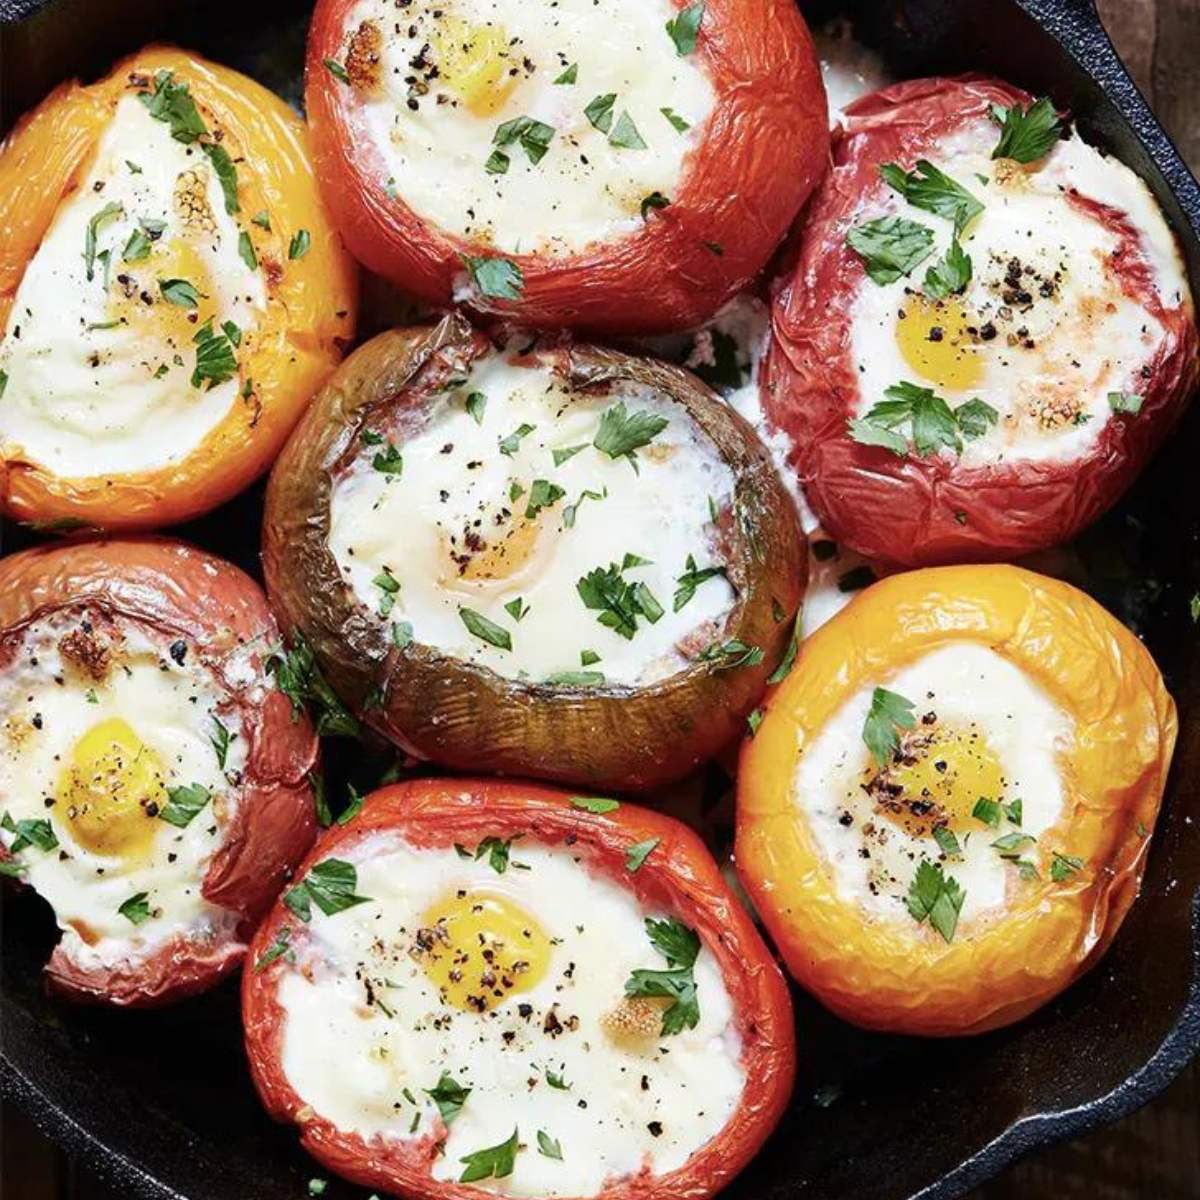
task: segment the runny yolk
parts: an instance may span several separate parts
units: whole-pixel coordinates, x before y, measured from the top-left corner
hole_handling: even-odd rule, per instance
[[[146,855],[159,825],[155,818],[167,800],[163,779],[162,765],[155,751],[143,743],[127,722],[120,718],[110,718],[96,724],[75,742],[70,761],[62,768],[57,789],[58,814],[76,842],[92,853],[132,860]]]
[[[503,894],[487,892],[457,892],[424,913],[417,954],[431,982],[438,988],[445,1002],[465,1011],[483,1013],[503,1003],[509,996],[534,989],[549,969],[551,941],[533,917]]]
[[[177,350],[190,346],[197,330],[210,315],[215,289],[206,258],[189,237],[184,236],[153,244],[150,258],[119,271],[114,268],[106,306],[106,319],[112,321],[123,320],[127,326],[156,344],[167,342]],[[199,295],[199,305],[194,307],[173,303],[161,293],[157,280],[181,280],[191,284]],[[124,285],[115,277],[124,273],[137,287]],[[142,294],[148,294],[152,302],[147,304]]]
[[[936,302],[919,295],[905,296],[895,332],[896,342],[905,361],[920,378],[945,390],[958,391],[977,387],[983,376],[984,362],[967,330],[970,322],[961,300],[954,295]]]
[[[980,828],[971,817],[980,798],[1001,801],[1005,791],[1005,777],[1001,764],[983,734],[973,727],[935,726],[932,732],[910,740],[905,746],[906,759],[887,768],[886,784],[901,791],[893,797],[894,803],[885,801],[881,806],[884,813],[911,833],[927,833],[932,826],[944,824],[957,833]]]
[[[504,532],[497,531],[488,542],[476,550],[451,548],[454,565],[450,580],[457,578],[474,582],[509,579],[528,563],[536,548],[540,531],[539,520],[514,517],[514,524]]]
[[[438,27],[431,40],[441,81],[460,95],[468,109],[477,116],[486,117],[497,111],[507,99],[517,82],[517,76],[509,71],[511,61],[508,48],[508,39],[502,26],[494,25],[472,26],[459,17],[443,14]]]

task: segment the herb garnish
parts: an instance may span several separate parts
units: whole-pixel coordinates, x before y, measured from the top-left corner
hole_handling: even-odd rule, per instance
[[[575,796],[570,799],[570,804],[576,808],[599,815],[608,814],[620,808],[619,801],[607,798]]]
[[[537,1134],[539,1153],[545,1157],[557,1160],[562,1160],[562,1153],[560,1143],[543,1130],[539,1130]]]
[[[14,855],[32,844],[45,853],[55,849],[59,844],[50,822],[46,819],[24,819],[14,822],[6,811],[0,819],[0,828],[17,835],[7,850]]]
[[[501,258],[464,256],[462,260],[474,284],[482,295],[499,299],[514,300],[520,299],[524,289],[524,278],[520,269],[514,262]]]
[[[323,914],[331,916],[363,903],[370,902],[370,898],[356,895],[354,890],[357,885],[357,871],[353,864],[332,857],[314,865],[301,883],[284,893],[283,902],[305,923],[311,921],[311,906],[314,902]]]
[[[535,430],[535,426],[523,422],[516,430],[499,441],[499,447],[500,453],[510,457],[515,455],[523,438]]]
[[[1058,883],[1065,882],[1081,870],[1085,863],[1083,859],[1074,856],[1066,855],[1058,851],[1053,851],[1050,873],[1052,881]]]
[[[331,58],[324,58],[323,64],[330,74],[344,84],[350,84],[350,78],[348,73],[342,64]]]
[[[189,786],[167,788],[168,802],[158,813],[160,818],[179,828],[186,828],[195,817],[208,804],[212,794],[202,785],[195,783]]]
[[[697,661],[709,663],[712,671],[720,671],[761,664],[765,655],[761,648],[749,645],[736,639],[723,642],[713,642],[702,650],[697,656]]]
[[[945,875],[942,866],[923,860],[920,864],[907,894],[906,903],[909,912],[919,925],[927,919],[948,944],[952,942],[965,896],[965,891],[953,877]]]
[[[848,421],[847,429],[852,439],[862,444],[882,447],[899,456],[907,455],[909,440],[896,431],[897,427],[910,424],[912,442],[917,454],[923,458],[943,448],[962,453],[963,439],[972,440],[985,434],[998,420],[998,412],[979,398],[973,399],[954,409],[931,389],[906,381],[885,388],[886,400],[876,403],[863,418]]]
[[[951,243],[945,256],[926,271],[923,284],[923,292],[929,299],[937,301],[944,299],[949,295],[962,293],[971,279],[973,272],[971,259],[964,251],[956,237]]]
[[[846,243],[862,258],[868,276],[878,285],[887,285],[908,274],[934,251],[934,233],[928,227],[902,217],[892,216],[868,221],[850,230],[846,236]]]
[[[193,341],[197,346],[195,367],[191,379],[192,386],[197,388],[204,384],[205,390],[229,380],[237,374],[238,366],[231,339],[225,326],[219,334],[212,330],[212,318],[194,334]]]
[[[685,571],[677,580],[678,585],[674,595],[673,610],[677,613],[692,599],[698,586],[712,578],[724,575],[726,568],[719,566],[712,566],[700,569],[697,568],[693,555],[689,554],[686,560]]]
[[[314,725],[319,735],[359,736],[361,728],[356,718],[348,711],[325,679],[316,663],[314,652],[298,632],[293,634],[293,647],[289,650],[279,649],[267,658],[266,669],[275,676],[276,686],[291,701],[293,720],[310,704],[315,711]]]
[[[992,159],[1008,158],[1024,164],[1035,162],[1046,155],[1062,136],[1063,126],[1051,100],[1042,96],[1026,109],[1015,106],[1006,109],[997,105],[992,105],[991,114],[1002,126],[1000,138],[992,153]]]
[[[210,744],[212,745],[220,768],[225,770],[228,751],[231,743],[237,735],[230,733],[228,729],[214,713],[211,718],[215,730],[210,736]]]
[[[94,266],[97,255],[97,237],[101,227],[125,212],[123,206],[116,202],[110,202],[92,216],[88,222],[85,235],[85,257],[86,279],[90,282],[94,277]]]
[[[1137,415],[1141,410],[1145,399],[1139,394],[1120,391],[1115,392],[1109,392],[1107,397],[1110,407],[1114,413],[1122,414]]]
[[[647,144],[641,136],[634,123],[627,111],[622,111],[609,138],[609,144],[615,147],[627,149],[647,149]]]
[[[640,211],[642,219],[646,221],[651,210],[661,210],[670,206],[671,202],[669,198],[656,190],[641,200]]]
[[[916,724],[913,703],[903,696],[877,686],[873,692],[869,711],[863,727],[862,737],[876,765],[881,768],[886,766],[900,746],[899,731],[913,728]]]
[[[625,457],[636,466],[635,451],[647,445],[670,424],[667,418],[645,411],[627,413],[624,401],[619,401],[602,414],[598,431],[593,442],[594,447],[614,459]]]
[[[701,947],[699,936],[695,931],[672,918],[660,920],[649,918],[644,922],[652,944],[667,959],[669,970],[634,970],[625,985],[625,994],[630,997],[668,997],[674,1002],[663,1011],[661,1034],[666,1036],[679,1033],[686,1028],[695,1028],[699,1020],[696,982],[693,969]]]
[[[563,488],[545,479],[535,479],[531,485],[525,515],[527,519],[535,518],[542,508],[551,507],[566,495]]]
[[[663,107],[659,110],[677,132],[683,133],[691,128],[690,123],[683,118],[670,107]]]
[[[638,628],[638,616],[643,617],[653,625],[663,616],[663,608],[644,583],[631,583],[623,578],[623,572],[639,563],[627,554],[623,564],[610,563],[608,568],[596,568],[577,582],[578,594],[587,608],[600,613],[598,621],[627,640],[631,641]]]
[[[577,82],[578,74],[578,63],[572,63],[553,81],[554,85],[572,85]]]
[[[595,97],[585,108],[584,114],[592,125],[599,131],[605,134],[609,133],[612,127],[613,119],[613,109],[616,99],[616,93],[611,93]]]
[[[149,906],[147,892],[138,892],[131,896],[118,907],[117,911],[134,925],[139,925],[148,919],[153,915]]]
[[[524,151],[531,164],[537,165],[546,154],[556,131],[552,126],[527,116],[521,116],[500,124],[493,138],[493,146],[503,147],[518,143]],[[494,174],[505,174],[510,164],[509,156],[498,148],[488,160],[487,169]]]
[[[443,1070],[438,1082],[433,1089],[423,1089],[435,1102],[444,1123],[449,1125],[461,1110],[472,1090],[470,1087],[462,1085],[447,1072]]]
[[[460,606],[458,610],[461,619],[469,632],[474,636],[500,649],[507,651],[512,651],[512,641],[509,632],[472,609]]]
[[[254,973],[260,973],[274,962],[281,958],[285,958],[289,962],[295,962],[295,952],[290,945],[292,930],[290,926],[284,924],[277,933],[271,944],[258,959],[254,965]]]
[[[953,221],[956,235],[964,228],[966,224],[983,210],[983,204],[962,186],[927,160],[918,160],[915,171],[907,172],[894,163],[883,164],[879,170],[884,180],[913,206]]]
[[[197,308],[199,299],[199,294],[196,289],[189,281],[182,279],[158,279],[158,286],[163,299],[176,306],[187,308]]]
[[[626,850],[625,863],[626,869],[632,873],[637,872],[644,864],[649,856],[660,843],[660,838],[654,837],[632,845]]]
[[[515,1127],[513,1133],[504,1143],[463,1156],[459,1161],[467,1166],[459,1178],[459,1182],[473,1182],[490,1178],[505,1178],[511,1175],[514,1167],[515,1157],[519,1149],[519,1131]]]
[[[678,56],[684,57],[693,53],[696,47],[698,31],[705,13],[705,3],[701,0],[688,6],[667,22],[665,27],[675,46]]]

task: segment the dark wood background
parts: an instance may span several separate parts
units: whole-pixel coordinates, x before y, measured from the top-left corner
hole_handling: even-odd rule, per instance
[[[1200,1200],[1200,1061],[1187,1069],[1171,1088],[1150,1105],[1112,1128],[1038,1153],[979,1190],[968,1200]],[[1106,22],[1129,68],[1193,168],[1200,173],[1200,0],[1097,0]],[[8,1108],[0,1120],[0,1196],[6,1200],[120,1200],[52,1146],[18,1113]]]

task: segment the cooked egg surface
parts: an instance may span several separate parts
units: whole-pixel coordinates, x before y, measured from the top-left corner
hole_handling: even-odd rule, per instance
[[[383,160],[392,188],[418,215],[450,233],[510,253],[568,254],[642,228],[641,201],[655,193],[676,197],[687,168],[686,158],[701,137],[716,97],[697,53],[681,56],[665,27],[679,12],[668,0],[562,0],[550,6],[515,0],[417,0],[400,10],[382,0],[363,0],[347,13],[344,70],[364,107],[365,131]]]
[[[335,483],[331,499],[329,546],[349,586],[366,607],[390,624],[398,645],[410,639],[509,677],[582,683],[640,684],[676,673],[719,638],[735,600],[718,542],[714,514],[729,510],[734,486],[733,474],[682,408],[643,387],[625,384],[603,395],[573,391],[555,373],[540,365],[519,365],[498,354],[475,361],[467,377],[432,401],[419,431],[397,445],[384,428],[366,430],[354,467]],[[629,456],[614,456],[594,443],[621,449],[606,438],[631,420],[656,433]]]
[[[133,623],[59,614],[33,622],[0,678],[0,837],[19,863],[20,877],[48,901],[63,932],[64,946],[76,962],[102,964],[143,957],[178,934],[207,938],[231,929],[237,917],[203,900],[200,889],[209,860],[222,843],[237,802],[236,788],[246,755],[238,714],[227,710],[219,682],[195,661],[197,650],[189,641],[166,642]]]
[[[795,803],[827,863],[840,897],[877,917],[913,925],[904,899],[923,860],[937,864],[965,890],[959,925],[1003,906],[1024,887],[1022,859],[1043,874],[1054,850],[1069,854],[1069,847],[1041,844],[1041,835],[1061,819],[1063,806],[1063,756],[1073,741],[1073,721],[1012,662],[977,642],[956,642],[928,653],[877,685],[912,702],[915,725],[902,733],[900,751],[882,770],[874,763],[862,736],[875,688],[865,688],[847,702],[802,753],[795,778]],[[960,852],[948,854],[933,834],[936,828],[954,835]],[[992,802],[1000,811],[985,806],[975,815],[980,799]]]
[[[431,1165],[436,1180],[458,1180],[465,1170],[462,1158],[520,1135],[511,1177],[478,1181],[480,1189],[523,1195],[595,1196],[611,1180],[647,1170],[656,1175],[678,1168],[728,1122],[746,1084],[731,1002],[715,962],[703,948],[694,966],[699,1014],[697,1027],[662,1036],[662,1001],[625,1000],[625,985],[634,970],[667,967],[647,936],[644,914],[635,896],[565,851],[513,841],[503,874],[473,851],[415,849],[395,835],[372,834],[349,852],[357,873],[354,891],[367,901],[327,917],[315,907],[303,941],[292,936],[297,961],[281,980],[278,995],[286,1014],[282,1037],[283,1072],[303,1101],[340,1130],[401,1141],[443,1137],[435,1093],[442,1079],[469,1091],[457,1112],[447,1116],[444,1152]],[[457,962],[458,980],[448,973],[447,962]]]
[[[20,283],[0,348],[0,368],[8,378],[0,397],[0,442],[5,458],[32,462],[62,477],[77,478],[151,470],[185,459],[238,401],[240,383],[235,361],[251,341],[267,300],[262,272],[246,263],[238,242],[250,238],[249,214],[229,215],[214,165],[198,144],[174,140],[169,122],[153,118],[135,93],[121,98],[80,186],[63,202]],[[195,339],[207,327],[217,341],[203,344]]]
[[[1182,265],[1168,227],[1144,184],[1127,167],[1071,136],[1030,167],[990,157],[998,136],[995,123],[980,119],[945,142],[931,160],[984,205],[981,213],[966,225],[960,243],[972,262],[972,277],[963,292],[935,301],[924,296],[923,275],[948,251],[953,223],[909,204],[891,189],[863,218],[899,215],[934,231],[935,252],[909,275],[883,287],[864,277],[852,307],[852,353],[860,384],[858,418],[884,399],[886,389],[903,381],[931,389],[954,407],[978,398],[993,408],[999,417],[983,436],[965,442],[961,460],[967,466],[1016,461],[1068,461],[1091,452],[1108,421],[1138,419],[1114,414],[1109,393],[1144,394],[1150,365],[1164,336],[1163,326],[1141,303],[1125,294],[1112,259],[1119,238],[1068,200],[1068,189],[1124,211],[1140,234],[1140,247],[1165,307],[1174,308],[1189,296]]]

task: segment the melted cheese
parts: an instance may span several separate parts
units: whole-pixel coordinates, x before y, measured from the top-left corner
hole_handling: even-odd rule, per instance
[[[1063,789],[1060,758],[1073,739],[1072,720],[1016,666],[988,647],[957,641],[924,656],[877,685],[912,701],[918,721],[931,712],[937,722],[917,726],[914,737],[928,733],[932,743],[907,772],[900,768],[889,779],[904,789],[908,801],[937,803],[962,849],[961,857],[944,857],[931,832],[932,815],[922,820],[907,802],[893,810],[865,787],[874,772],[862,734],[874,688],[865,688],[843,705],[801,755],[795,779],[794,801],[827,863],[841,897],[878,917],[916,929],[904,906],[905,897],[920,861],[943,862],[944,868],[967,892],[960,919],[964,924],[990,911],[1003,910],[1007,898],[1023,885],[1018,868],[991,843],[1013,834],[1037,839],[1062,817]],[[1005,806],[1022,800],[1020,824],[1004,818],[996,828],[972,816],[979,795]],[[1053,850],[1069,853],[1071,848],[1032,841],[1014,847],[1045,875]]]
[[[239,220],[227,213],[220,184],[202,148],[173,140],[168,123],[152,118],[135,94],[121,98],[82,184],[63,203],[20,282],[0,350],[0,367],[8,376],[0,402],[0,442],[5,458],[32,462],[62,477],[77,478],[151,470],[182,460],[221,422],[238,398],[238,376],[206,389],[190,382],[198,354],[194,335],[212,317],[217,331],[230,320],[250,339],[267,300],[262,271],[250,269],[239,254]],[[194,308],[173,304],[163,297],[161,282],[183,279],[200,295]],[[94,230],[94,254],[88,279],[89,226]],[[108,206],[118,206],[111,216],[98,219]]]
[[[642,909],[632,892],[589,870],[567,852],[514,842],[506,873],[449,850],[416,850],[392,835],[375,834],[349,852],[357,871],[355,891],[369,901],[327,917],[315,909],[302,941],[292,936],[297,960],[281,981],[284,1074],[306,1104],[341,1129],[401,1142],[439,1135],[439,1111],[429,1094],[445,1073],[471,1093],[449,1124],[445,1151],[431,1166],[436,1180],[458,1180],[464,1156],[506,1141],[517,1128],[521,1145],[511,1178],[479,1181],[480,1189],[525,1196],[593,1196],[610,1180],[647,1170],[656,1175],[678,1168],[726,1124],[746,1084],[730,998],[712,956],[703,948],[695,966],[700,1023],[693,1029],[663,1037],[659,1008],[644,1034],[634,1034],[614,1020],[632,970],[667,966],[647,937]],[[499,899],[550,938],[549,959],[535,983],[518,987],[483,1011],[472,1011],[445,997],[427,966],[430,904],[460,908],[479,895]],[[561,1159],[538,1153],[538,1131],[559,1143]]]
[[[1150,266],[1164,306],[1191,302],[1174,240],[1149,192],[1129,169],[1071,135],[1029,170],[989,158],[997,137],[996,126],[987,120],[973,123],[941,147],[934,164],[970,191],[985,207],[965,231],[961,244],[972,260],[973,276],[964,293],[934,304],[915,294],[926,272],[945,252],[951,239],[951,222],[916,208],[891,191],[882,207],[862,214],[863,220],[896,213],[934,230],[936,251],[908,277],[880,287],[865,277],[852,306],[852,352],[861,390],[857,416],[864,416],[890,386],[905,380],[932,389],[953,407],[978,397],[996,410],[999,420],[985,435],[964,444],[964,466],[1017,461],[1067,461],[1089,453],[1108,421],[1138,418],[1113,416],[1109,393],[1144,393],[1143,368],[1153,361],[1165,333],[1159,321],[1124,292],[1109,259],[1119,244],[1116,235],[1072,204],[1063,192],[1070,190],[1125,210],[1140,233],[1140,251]]]
[[[92,672],[70,648],[83,629],[79,620],[60,615],[33,623],[0,681],[0,810],[6,815],[0,837],[11,850],[24,821],[47,822],[58,846],[46,849],[30,844],[16,853],[25,881],[51,904],[68,954],[82,966],[141,958],[178,934],[204,937],[231,930],[236,918],[202,899],[199,885],[235,811],[238,796],[232,783],[246,762],[238,717],[224,710],[218,681],[192,662],[197,650],[188,645],[181,666],[159,642],[134,625],[99,632],[98,643],[108,649],[104,665]],[[190,821],[181,826],[163,817],[172,789],[199,785],[210,797]],[[152,916],[137,922],[121,912],[121,907],[143,892]],[[222,769],[212,742],[218,717],[232,737]]]
[[[736,595],[722,574],[698,582],[690,599],[675,611],[675,595],[691,555],[697,569],[722,566],[709,505],[727,510],[733,494],[733,474],[681,408],[642,388],[627,385],[610,394],[573,393],[545,367],[517,365],[495,354],[477,362],[459,388],[433,400],[420,431],[389,451],[383,430],[374,430],[351,471],[336,482],[331,501],[329,545],[344,577],[363,606],[420,642],[507,676],[541,680],[584,669],[618,685],[642,683],[673,674],[719,637]],[[639,613],[631,638],[601,621],[602,610],[587,607],[579,589],[581,579],[616,566],[625,584],[644,586],[663,611],[654,621]],[[617,404],[667,423],[635,459],[613,458],[593,446],[603,416]],[[465,611],[490,621],[511,644],[510,650],[471,631]],[[376,469],[394,453],[403,461],[399,472]]]
[[[715,96],[698,54],[681,57],[664,26],[678,11],[668,0],[562,0],[550,7],[509,0],[419,0],[399,12],[383,0],[362,0],[347,13],[345,59],[352,79],[369,83],[360,93],[366,130],[399,196],[420,216],[448,232],[511,253],[569,254],[639,229],[641,202],[653,193],[677,196],[692,151],[714,106]],[[496,145],[499,128],[525,117],[552,131],[544,156],[534,135],[530,154],[519,139]],[[499,174],[497,152],[507,157],[506,169]],[[379,67],[368,65],[372,50],[379,55]],[[663,109],[689,128],[677,129]],[[599,99],[592,123],[586,110]]]

